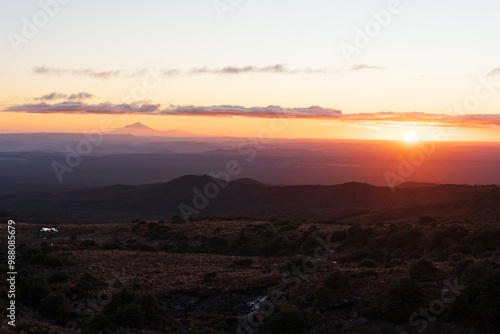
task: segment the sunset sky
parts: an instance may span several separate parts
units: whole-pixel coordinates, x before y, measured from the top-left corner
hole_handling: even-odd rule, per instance
[[[407,132],[415,132],[418,140],[430,140],[435,129],[443,129],[446,140],[500,141],[500,47],[498,43],[500,2],[492,0],[467,1],[463,0],[339,1],[324,0],[288,1],[243,0],[137,1],[56,0],[24,1],[5,0],[0,3],[0,85],[0,132],[79,132],[95,129],[103,118],[109,118],[116,128],[139,121],[158,130],[179,129],[202,135],[219,136],[255,136],[276,117],[285,117],[290,122],[275,137],[307,138],[404,139]]]

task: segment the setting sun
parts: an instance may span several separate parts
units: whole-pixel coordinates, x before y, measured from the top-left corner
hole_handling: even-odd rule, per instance
[[[414,131],[406,131],[405,140],[408,142],[416,142],[417,140],[417,133]]]

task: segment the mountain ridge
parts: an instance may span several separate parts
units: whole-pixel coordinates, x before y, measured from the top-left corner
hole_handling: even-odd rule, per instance
[[[49,194],[32,194],[28,197],[19,197],[15,199],[17,206],[27,211],[37,209],[54,210],[54,215],[67,215],[76,219],[83,216],[88,217],[90,212],[98,217],[99,222],[109,221],[113,217],[155,218],[159,219],[184,215],[181,207],[195,215],[212,216],[246,216],[266,219],[272,216],[289,219],[330,219],[357,222],[397,221],[435,215],[453,218],[461,217],[471,219],[479,217],[482,221],[497,222],[500,212],[500,187],[493,185],[478,186],[466,185],[439,185],[419,187],[415,186],[392,189],[359,182],[351,182],[334,185],[270,185],[248,178],[235,179],[230,182],[207,175],[185,175],[165,182],[137,185],[119,185],[88,188]],[[27,215],[16,213],[24,217],[33,219]],[[0,211],[2,208],[2,200],[0,197]],[[7,199],[12,204],[13,198]]]

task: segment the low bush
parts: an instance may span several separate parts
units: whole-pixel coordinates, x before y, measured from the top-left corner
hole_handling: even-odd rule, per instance
[[[66,281],[68,278],[68,276],[66,272],[62,271],[56,271],[48,277],[48,281],[50,284],[59,283]]]
[[[380,264],[374,261],[369,259],[364,259],[366,260],[361,261],[359,265],[360,267],[371,268],[377,268],[379,265]]]
[[[325,278],[324,281],[324,286],[328,288],[333,290],[344,289],[350,286],[350,278],[339,271],[328,274]]]
[[[437,273],[437,269],[432,262],[424,258],[420,258],[419,260],[413,261],[410,263],[409,270],[409,274],[410,278],[423,281],[431,281],[435,278]]]
[[[303,312],[294,306],[284,305],[265,321],[264,326],[267,333],[272,334],[300,334],[305,333],[307,328],[306,323],[305,316]]]
[[[43,316],[47,317],[52,318],[58,317],[64,319],[71,311],[70,303],[66,296],[60,292],[51,292],[45,297],[41,301],[39,307],[39,313]]]
[[[388,289],[384,304],[383,310],[386,315],[395,319],[401,320],[408,317],[408,311],[404,309],[406,305],[414,308],[425,299],[425,295],[421,287],[417,281],[407,277],[405,277],[392,283],[389,289]]]
[[[236,268],[248,268],[252,266],[253,264],[253,260],[249,258],[243,258],[245,259],[241,259],[235,260],[233,261],[232,266]]]

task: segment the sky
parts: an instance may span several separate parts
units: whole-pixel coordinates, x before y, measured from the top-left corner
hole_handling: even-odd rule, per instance
[[[447,140],[500,141],[500,47],[496,40],[500,26],[498,1],[362,0],[345,1],[333,0],[286,1],[244,0],[153,0],[139,1],[53,0],[27,1],[1,0],[0,5],[0,132],[81,132],[95,128],[103,118],[109,119],[116,128],[139,121],[158,130],[179,129],[202,135],[221,136],[251,136],[268,127],[271,120],[278,117],[288,119],[287,127],[274,135],[287,138],[316,138],[403,139],[410,132],[415,132],[420,140],[430,140],[435,129],[445,130]]]

